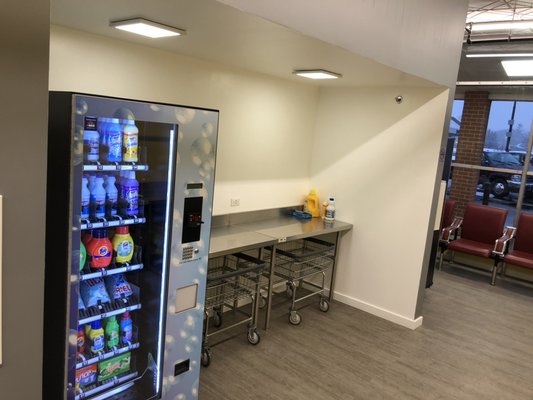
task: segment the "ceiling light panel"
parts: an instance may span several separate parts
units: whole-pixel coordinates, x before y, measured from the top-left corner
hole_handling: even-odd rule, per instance
[[[478,23],[472,23],[470,27],[472,32],[491,31],[507,31],[516,30],[533,29],[533,20],[523,20],[521,21],[498,21]]]
[[[140,35],[152,38],[158,38],[183,35],[187,32],[181,29],[169,26],[141,18],[132,19],[110,22],[110,26],[121,30]]]
[[[472,53],[470,54],[465,54],[466,58],[518,58],[529,57],[533,58],[533,53],[488,53],[482,54]]]
[[[322,79],[335,79],[343,77],[341,76],[343,75],[337,73],[321,69],[316,69],[310,70],[312,69],[308,70],[295,70],[294,69],[293,74],[306,78],[319,80]]]
[[[533,60],[508,60],[504,61],[501,61],[503,67],[506,73],[509,77],[522,76],[533,76]]]

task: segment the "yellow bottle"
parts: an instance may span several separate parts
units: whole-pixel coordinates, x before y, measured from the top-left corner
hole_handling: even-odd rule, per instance
[[[311,189],[309,194],[306,197],[305,201],[306,201],[307,210],[310,214],[311,212],[312,217],[319,217],[320,215],[319,200],[315,189]]]
[[[90,350],[92,354],[97,354],[104,351],[105,341],[104,331],[99,320],[98,320],[91,323],[91,329],[89,334],[89,338],[91,342]]]
[[[322,205],[321,214],[321,218],[324,219],[325,219],[327,206],[329,205],[328,201],[324,201]]]
[[[132,258],[134,249],[134,245],[133,241],[129,232],[128,226],[121,226],[116,228],[117,229],[112,241],[113,247],[116,252],[116,262],[121,264],[130,262]]]

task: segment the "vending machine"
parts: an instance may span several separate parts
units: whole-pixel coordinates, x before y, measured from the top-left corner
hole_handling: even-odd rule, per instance
[[[63,92],[51,92],[49,118],[44,326],[43,398],[56,400],[107,399],[192,399],[198,396],[204,303],[219,111]]]

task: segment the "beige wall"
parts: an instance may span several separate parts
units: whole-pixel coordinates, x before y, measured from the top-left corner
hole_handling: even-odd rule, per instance
[[[3,363],[0,367],[0,399],[41,399],[43,338],[43,314],[45,247],[46,165],[47,141],[48,87],[49,1],[15,0],[2,1],[2,23],[0,27],[0,47],[2,51],[0,66],[0,122],[0,193],[3,197],[2,246],[3,250],[2,305],[2,315]],[[58,243],[59,252],[66,248],[66,243]]]
[[[299,204],[308,190],[309,162],[313,129],[319,92],[317,87],[293,83],[283,80],[230,68],[175,54],[61,27],[53,26],[51,30],[50,47],[50,89],[81,92],[218,109],[220,113],[214,206],[214,215]],[[232,196],[240,198],[240,207],[229,207]]]
[[[336,298],[342,301],[411,328],[418,326],[422,320],[414,318],[432,203],[434,181],[438,165],[442,129],[448,97],[448,90],[406,88],[363,88],[359,89],[334,89],[322,90],[319,104],[311,169],[311,183],[325,195],[335,195],[338,220],[354,223],[354,230],[343,238],[336,281]],[[396,104],[394,97],[402,93],[404,100],[402,104]]]

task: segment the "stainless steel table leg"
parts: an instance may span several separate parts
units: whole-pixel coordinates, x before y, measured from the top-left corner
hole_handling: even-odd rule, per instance
[[[333,299],[334,287],[335,277],[336,267],[338,259],[338,249],[339,245],[340,235],[340,231],[336,233],[335,240],[335,250],[334,261],[331,270],[331,276],[329,294],[328,298],[330,303],[331,303]]]
[[[265,330],[269,329],[271,311],[272,299],[272,292],[274,281],[274,269],[276,257],[276,247],[274,244],[272,247],[270,263],[268,282],[268,289],[267,298],[266,311],[264,329]]]
[[[261,273],[258,274],[257,280],[256,289],[252,306],[253,306],[252,315],[252,326],[254,329],[257,328],[258,322],[259,309],[259,305],[261,297]]]

